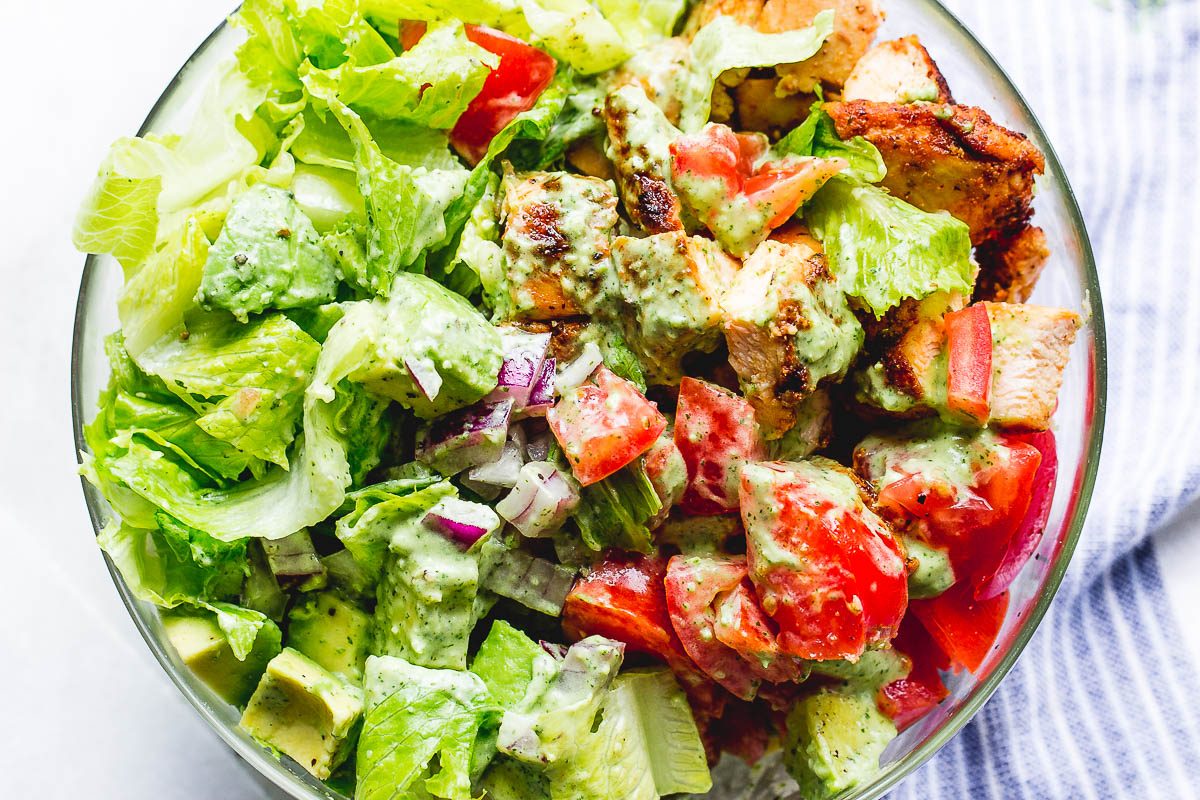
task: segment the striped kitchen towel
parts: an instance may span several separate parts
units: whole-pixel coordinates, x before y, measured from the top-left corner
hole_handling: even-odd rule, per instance
[[[1110,390],[1104,457],[1085,532],[1059,596],[1017,666],[973,723],[890,796],[900,798],[1200,798],[1200,669],[1181,648],[1179,627],[1197,625],[1195,618],[1179,618],[1167,604],[1155,539],[1171,521],[1200,504],[1200,115],[1200,0],[945,0],[1006,68],[1046,128],[1078,196],[1097,255],[1108,328]],[[1200,522],[1187,535],[1200,536]]]

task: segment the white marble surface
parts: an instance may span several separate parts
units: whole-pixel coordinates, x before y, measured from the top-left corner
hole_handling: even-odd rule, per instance
[[[7,33],[3,79],[4,124],[0,125],[0,261],[4,287],[0,294],[0,532],[5,568],[0,584],[0,683],[6,687],[0,750],[0,796],[43,799],[93,797],[132,800],[238,800],[279,796],[225,747],[184,702],[144,646],[114,592],[93,541],[76,475],[68,403],[70,334],[81,259],[68,240],[74,210],[110,140],[133,132],[177,68],[231,6],[227,0],[107,0],[103,2],[24,3],[6,0],[0,4],[0,29]],[[1200,537],[1183,535],[1197,527],[1196,513],[1178,519],[1164,540],[1163,562],[1170,593],[1178,609],[1200,608],[1200,584],[1192,578],[1200,556]],[[1200,627],[1183,626],[1195,638]]]

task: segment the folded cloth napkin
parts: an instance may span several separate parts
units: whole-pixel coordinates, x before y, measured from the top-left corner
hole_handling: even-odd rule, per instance
[[[978,716],[930,762],[892,793],[891,798],[1179,798],[1200,796],[1200,671],[1180,643],[1180,627],[1198,624],[1168,606],[1155,538],[1195,502],[1200,491],[1200,173],[1197,136],[1200,102],[1200,0],[944,0],[1011,74],[1047,130],[1077,194],[1097,256],[1108,330],[1109,366],[1108,420],[1100,475],[1080,545],[1057,599],[1017,666]]]

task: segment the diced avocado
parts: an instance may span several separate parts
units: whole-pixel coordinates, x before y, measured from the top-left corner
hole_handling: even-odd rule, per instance
[[[937,597],[953,586],[957,579],[947,551],[942,549],[932,547],[913,537],[902,537],[910,561],[916,561],[916,569],[908,574],[908,587],[910,599],[925,599]]]
[[[823,689],[798,701],[787,717],[787,732],[784,744],[785,762],[789,772],[799,783],[802,796],[809,800],[822,800],[873,778],[878,771],[880,755],[897,733],[894,723],[878,710],[873,694],[841,690]]]
[[[352,732],[363,712],[363,693],[361,689],[339,678],[296,650],[288,647],[271,660],[241,719],[240,727],[260,742],[289,756],[316,777],[323,780],[344,760],[352,748]]]
[[[289,612],[288,645],[302,653],[329,671],[357,684],[361,684],[364,665],[368,652],[371,617],[362,609],[333,592],[322,592],[307,598]]]
[[[244,660],[238,660],[223,632],[211,616],[179,615],[164,617],[163,624],[167,637],[183,662],[206,684],[223,699],[232,704],[241,706],[249,699],[269,661],[280,652],[280,631],[273,623],[266,623],[255,640],[253,649]]]

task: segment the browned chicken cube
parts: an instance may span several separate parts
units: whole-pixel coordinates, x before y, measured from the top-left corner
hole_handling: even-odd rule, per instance
[[[681,206],[671,182],[670,143],[679,133],[666,118],[660,108],[653,103],[637,82],[627,84],[607,95],[604,113],[609,139],[607,154],[613,163],[618,187],[627,213],[634,224],[648,233],[661,233],[684,229]]]
[[[986,302],[992,337],[992,373],[988,419],[975,421],[1005,429],[1034,431],[1047,429],[1054,411],[1069,351],[1082,321],[1074,311],[1034,305]],[[913,326],[880,360],[860,374],[857,400],[876,410],[904,418],[937,414],[959,422],[965,421],[947,410],[947,356],[943,320],[930,318]]]
[[[883,183],[893,194],[926,211],[947,211],[970,226],[972,242],[977,245],[1016,233],[1030,218],[1035,176],[1044,172],[1044,155],[1024,136],[996,124],[984,111],[974,107],[943,105],[908,105],[861,100],[825,104],[841,139],[863,136],[879,148],[888,169]]]
[[[838,380],[845,374],[862,345],[863,331],[827,266],[824,254],[815,240],[801,233],[788,233],[788,241],[766,240],[745,260],[725,297],[725,334],[730,361],[738,375],[743,393],[755,408],[758,420],[768,438],[779,438],[796,423],[799,405],[825,380]]]
[[[976,259],[981,267],[975,290],[975,299],[1017,303],[1027,302],[1033,291],[1050,254],[1045,233],[1041,228],[1027,225],[1014,236],[988,242],[977,248]]]
[[[641,87],[648,99],[660,108],[671,125],[678,124],[682,110],[682,98],[679,87],[687,82],[691,61],[691,57],[688,39],[681,37],[671,37],[648,45],[626,61],[613,77],[610,87],[614,88],[634,82]]]
[[[738,269],[738,263],[724,252],[716,241],[675,231],[639,238],[619,236],[613,241],[613,257],[627,309],[624,317],[627,339],[642,358],[648,381],[653,384],[676,385],[683,375],[682,358],[693,351],[711,352],[720,345],[722,326],[722,297]]]
[[[846,101],[859,100],[905,104],[919,102],[954,103],[947,82],[928,52],[915,34],[901,38],[876,44],[858,61],[843,87],[842,99]]]
[[[690,38],[705,25],[722,15],[763,32],[781,32],[807,28],[821,11],[832,9],[835,13],[834,30],[818,53],[805,62],[778,66],[777,71],[782,80],[778,86],[782,94],[811,93],[822,84],[838,87],[846,81],[858,61],[869,48],[883,17],[875,0],[758,0],[702,0],[692,11],[685,26],[684,35]]]
[[[613,295],[616,287],[611,265],[610,244],[613,228],[617,225],[616,198],[605,181],[561,172],[538,172],[518,174],[507,168],[502,187],[501,219],[503,226],[502,243],[505,255],[505,279],[510,306],[501,310],[501,317],[534,320],[560,319],[587,313],[598,303]]]

